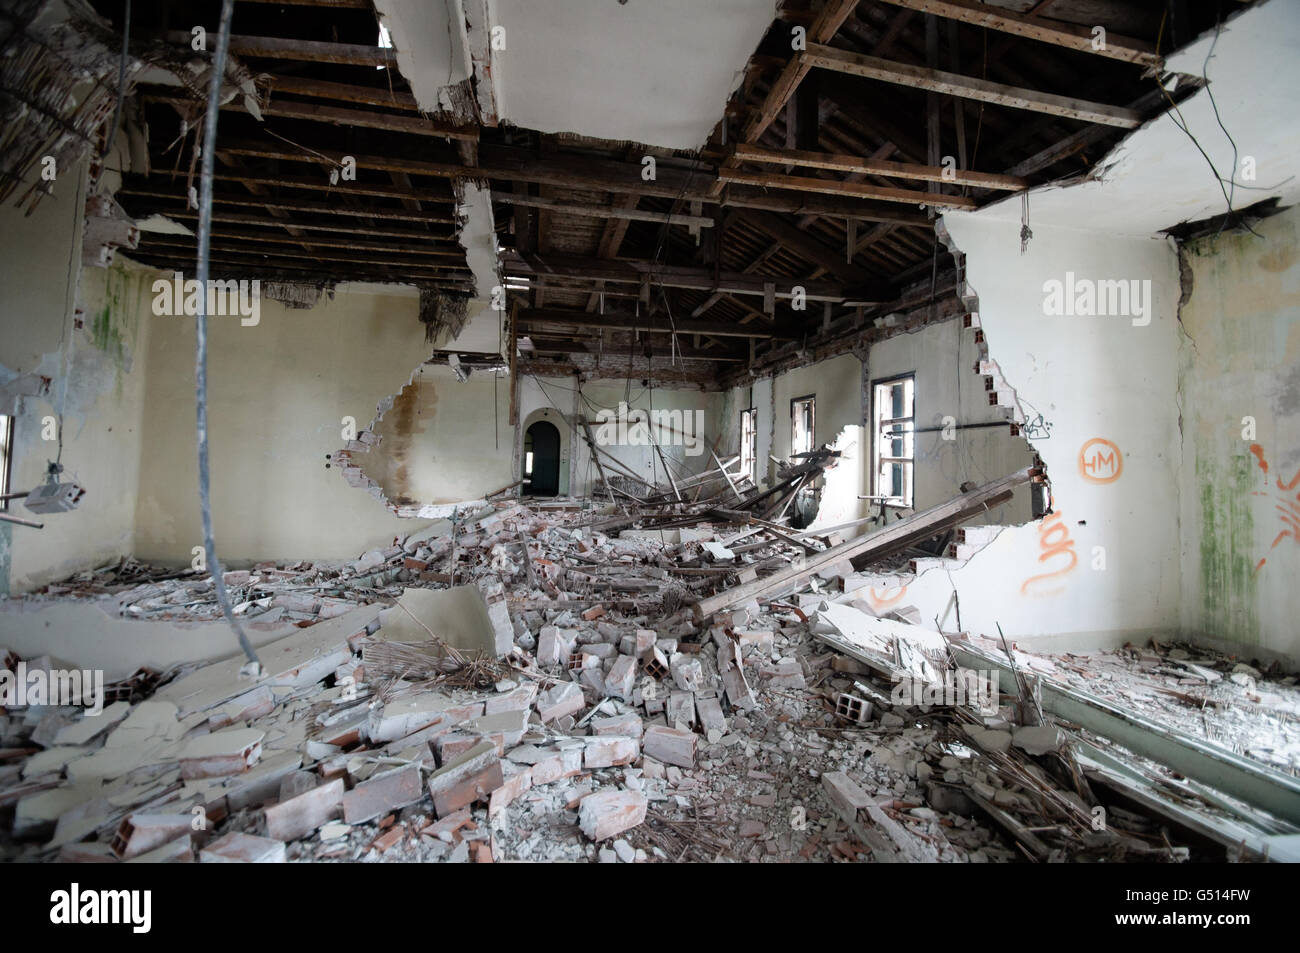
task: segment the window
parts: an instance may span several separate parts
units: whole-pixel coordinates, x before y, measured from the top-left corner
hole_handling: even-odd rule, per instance
[[[13,417],[8,415],[0,415],[0,511],[8,511],[10,507],[7,495],[10,491],[11,459]]]
[[[874,495],[882,504],[909,508],[913,506],[914,420],[914,375],[875,383],[873,391],[873,411],[875,431],[874,450],[876,481]]]
[[[793,399],[791,403],[791,419],[792,423],[791,442],[791,457],[814,450],[815,418],[815,397],[811,395],[805,397]]]
[[[753,483],[755,480],[756,448],[757,437],[756,426],[756,410],[752,408],[741,412],[740,459],[741,470]]]

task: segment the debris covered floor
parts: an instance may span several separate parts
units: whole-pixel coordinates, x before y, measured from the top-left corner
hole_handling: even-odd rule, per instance
[[[249,631],[291,633],[259,647],[263,678],[240,674],[243,658],[138,673],[109,687],[102,715],[87,717],[78,708],[13,708],[4,718],[0,803],[8,817],[3,859],[82,861],[886,861],[965,862],[1250,859],[1249,840],[1207,837],[1160,809],[1162,796],[1214,823],[1242,825],[1248,812],[1263,839],[1295,829],[1196,793],[1178,774],[1043,712],[1031,682],[1041,675],[1120,701],[1141,701],[1150,716],[1198,734],[1197,708],[1214,711],[1216,732],[1248,756],[1296,773],[1296,681],[1200,650],[1160,646],[1092,656],[1011,654],[1018,675],[995,696],[900,695],[900,687],[935,685],[957,669],[944,637],[909,623],[906,607],[879,619],[854,597],[853,572],[806,573],[777,598],[737,605],[701,621],[697,605],[710,591],[763,563],[787,564],[836,540],[698,517],[675,544],[653,529],[600,530],[624,521],[619,514],[559,500],[534,507],[503,501],[455,523],[443,522],[343,566],[265,565],[224,575]],[[123,563],[69,579],[23,600],[28,612],[51,600],[87,600],[123,616],[172,621],[218,618],[210,577]],[[1151,799],[1118,798],[1075,752],[1096,743],[1146,776]],[[76,663],[46,657],[24,660],[28,671]],[[754,546],[739,556],[726,547],[741,534]],[[987,640],[952,637],[994,652]]]

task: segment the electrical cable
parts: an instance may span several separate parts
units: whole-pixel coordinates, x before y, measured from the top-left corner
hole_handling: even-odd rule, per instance
[[[260,675],[260,661],[233,613],[216,552],[212,528],[207,420],[207,297],[214,175],[214,157],[221,90],[230,36],[234,0],[222,0],[218,39],[213,59],[202,149],[199,204],[197,278],[200,291],[196,320],[196,417],[200,503],[205,554],[208,567],[213,579],[216,598],[224,616],[234,632],[244,653]]]

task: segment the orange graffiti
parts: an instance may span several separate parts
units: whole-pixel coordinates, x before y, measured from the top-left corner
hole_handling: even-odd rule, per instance
[[[883,595],[877,593],[876,587],[872,586],[869,591],[869,597],[874,607],[881,608],[892,605],[902,599],[909,587],[905,584],[892,589],[892,595]],[[889,594],[890,590],[887,589],[884,591]]]
[[[1284,484],[1280,476],[1275,480],[1274,493],[1278,500],[1275,506],[1282,528],[1269,547],[1270,553],[1288,536],[1300,544],[1300,493],[1295,494],[1294,499],[1288,495],[1300,484],[1300,469],[1289,483]],[[1269,465],[1259,444],[1252,444],[1250,450],[1265,478],[1265,486],[1268,487]],[[1255,567],[1255,572],[1259,571],[1267,561],[1266,555],[1258,561]],[[1269,496],[1270,492],[1252,491],[1252,496]]]
[[[1106,484],[1114,482],[1120,477],[1123,469],[1123,456],[1116,444],[1103,438],[1091,438],[1081,447],[1078,457],[1078,467],[1080,475],[1089,482],[1096,484]]]
[[[1023,582],[1021,588],[1022,595],[1029,594],[1035,584],[1069,573],[1076,567],[1078,560],[1068,528],[1063,521],[1060,511],[1054,512],[1043,518],[1038,528],[1041,553],[1037,560],[1042,564],[1062,555],[1068,558],[1067,563],[1052,571],[1032,576]],[[1035,595],[1054,595],[1061,591],[1061,586],[1049,591],[1033,593]]]

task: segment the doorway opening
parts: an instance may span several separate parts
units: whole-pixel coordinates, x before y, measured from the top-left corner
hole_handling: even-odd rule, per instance
[[[559,492],[560,433],[554,425],[545,421],[537,421],[527,428],[524,440],[524,470],[523,475],[525,495],[554,496]]]

